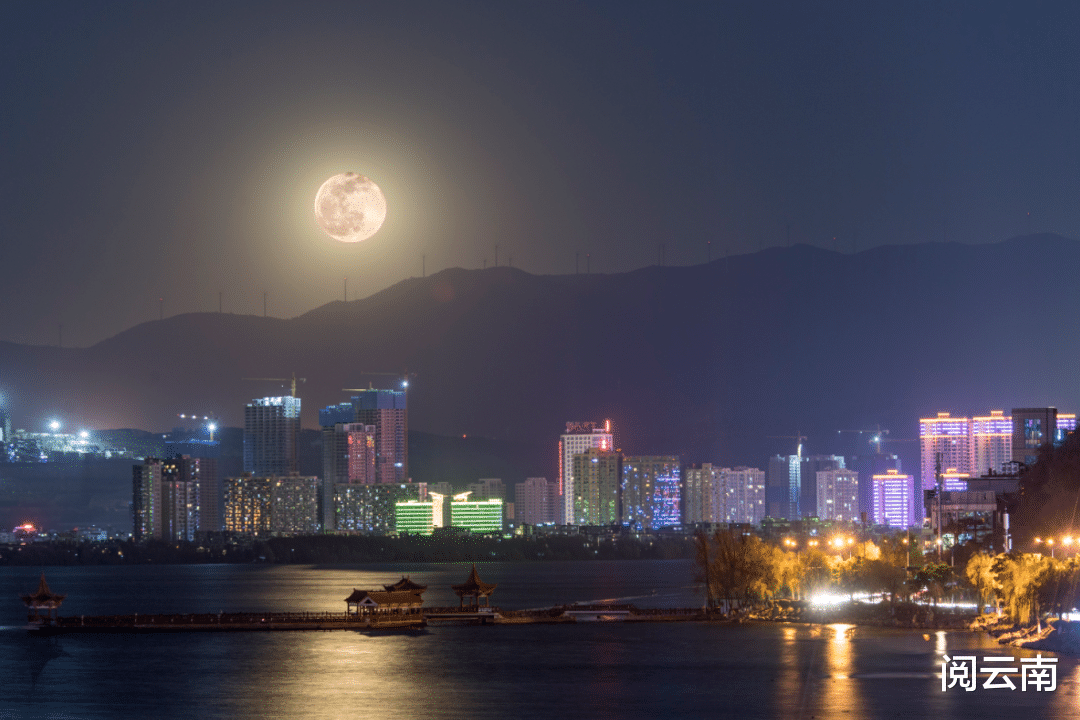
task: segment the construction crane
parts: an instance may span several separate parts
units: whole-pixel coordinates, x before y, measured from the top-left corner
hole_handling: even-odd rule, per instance
[[[304,383],[306,382],[306,378],[297,378],[294,371],[291,378],[243,378],[243,380],[248,381],[286,382],[290,382],[291,386],[291,397],[297,397],[296,390],[297,382]]]
[[[838,430],[837,433],[870,434],[871,438],[870,443],[874,445],[876,454],[881,454],[882,450],[882,444],[887,442],[891,443],[898,442],[917,442],[919,439],[910,439],[894,438],[886,437],[890,434],[890,430],[882,428],[879,423],[874,430]]]
[[[390,376],[402,378],[402,389],[407,392],[410,378],[416,377],[416,373],[411,373],[406,369],[400,372],[368,372],[362,371],[356,374],[363,376]],[[369,388],[343,388],[342,392],[360,392],[372,389],[369,382]]]
[[[802,455],[802,446],[804,441],[808,438],[797,431],[796,436],[765,436],[774,439],[797,439],[797,455],[801,461]]]

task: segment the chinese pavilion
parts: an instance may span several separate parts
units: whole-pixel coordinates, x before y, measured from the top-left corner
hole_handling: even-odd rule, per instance
[[[44,573],[42,573],[37,591],[33,594],[21,595],[20,598],[28,608],[28,620],[35,622],[51,621],[54,617],[66,595],[53,593],[47,584]]]
[[[422,585],[411,580],[411,578],[407,576],[403,576],[399,581],[391,585],[385,585],[383,586],[387,592],[402,591],[402,590],[423,592],[427,587],[426,585]]]
[[[459,605],[464,608],[464,598],[471,598],[470,606],[480,607],[480,599],[483,598],[485,605],[490,606],[490,597],[496,588],[497,584],[486,583],[480,580],[474,563],[465,583],[451,586],[453,590],[459,597]]]

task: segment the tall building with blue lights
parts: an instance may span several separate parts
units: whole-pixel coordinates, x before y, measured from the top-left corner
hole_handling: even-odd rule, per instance
[[[622,472],[622,488],[623,524],[634,530],[649,530],[679,525],[681,521],[681,472],[679,456],[628,456],[623,459]]]

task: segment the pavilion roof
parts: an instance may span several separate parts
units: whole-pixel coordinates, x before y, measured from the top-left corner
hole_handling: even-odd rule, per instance
[[[404,576],[398,581],[391,585],[384,585],[383,587],[388,591],[397,591],[401,590],[420,591],[426,590],[427,586],[412,581],[410,577]]]
[[[44,573],[42,573],[37,591],[33,594],[21,595],[19,596],[27,606],[36,607],[59,607],[66,596],[65,594],[58,594],[51,591],[46,581]]]
[[[344,601],[348,603],[364,603],[367,599],[372,604],[380,606],[409,605],[423,604],[421,592],[409,590],[391,591],[379,591],[375,590],[365,591],[354,589],[351,595]]]
[[[455,593],[461,596],[469,595],[486,596],[491,594],[496,588],[497,584],[486,583],[480,580],[474,563],[465,583],[451,586]]]

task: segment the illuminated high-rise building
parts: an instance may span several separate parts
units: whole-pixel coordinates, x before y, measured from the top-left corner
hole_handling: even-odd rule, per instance
[[[318,477],[293,475],[287,476],[257,477],[246,474],[240,477],[225,478],[225,525],[227,531],[250,536],[285,535],[304,535],[318,533],[322,524],[319,516],[320,496],[320,481]]]
[[[689,465],[683,469],[683,522],[687,525],[722,522],[714,519],[718,514],[716,506],[719,499],[722,504],[722,495],[716,492],[718,484],[720,469],[709,463]]]
[[[574,456],[572,464],[575,491],[573,524],[580,526],[601,526],[621,523],[620,502],[620,481],[622,456],[618,452],[601,450],[594,447]]]
[[[573,525],[574,513],[575,483],[573,471],[573,457],[592,448],[604,451],[614,450],[610,419],[602,425],[594,422],[566,422],[566,433],[560,436],[558,451],[559,465],[558,491],[561,497],[561,510],[559,522]]]
[[[162,472],[161,461],[153,458],[148,458],[144,463],[133,466],[133,500],[132,504],[133,526],[133,541],[138,542],[161,537],[161,478]]]
[[[721,468],[718,473],[718,482],[714,485],[713,514],[714,522],[759,524],[766,515],[766,479],[764,470],[739,466],[733,469]]]
[[[147,458],[142,464],[133,466],[133,539],[137,542],[153,539],[172,541],[193,541],[200,528],[200,492],[202,459],[185,456],[176,456],[169,459]]]
[[[266,397],[254,400],[245,407],[244,446],[244,471],[258,477],[285,476],[298,470],[298,450],[300,427],[301,398],[289,396],[279,397]]]
[[[442,505],[436,510],[434,500],[423,501],[411,499],[397,502],[395,506],[395,529],[400,534],[409,534],[430,536],[436,526],[436,517],[440,520],[439,526],[441,526]],[[440,502],[443,497],[439,495]]]
[[[963,468],[954,465],[958,471],[977,476],[991,472],[1000,473],[1006,463],[1012,459],[1012,418],[1004,415],[1003,410],[992,410],[989,416],[975,416],[971,418],[970,428],[971,438],[970,446],[971,458],[970,464]]]
[[[376,483],[375,426],[349,422],[333,424],[322,428],[323,471],[322,475],[323,483],[320,515],[325,529],[329,531],[336,528],[337,519],[340,515],[335,509],[336,488],[340,485],[368,485]],[[360,493],[353,493],[350,497],[360,497]]]
[[[559,518],[561,506],[557,483],[542,477],[529,478],[515,486],[515,511],[516,519],[519,523],[532,525],[555,524]]]
[[[940,453],[941,469],[953,468],[961,472],[968,472],[971,465],[971,419],[967,417],[952,417],[948,412],[939,412],[935,418],[921,418],[920,423],[921,478],[918,491],[934,489],[936,484],[937,459]]]
[[[450,505],[451,523],[453,527],[466,529],[476,533],[500,533],[503,529],[503,519],[504,513],[503,500],[499,499],[479,500],[470,500],[468,491],[453,496]]]
[[[216,428],[216,424],[208,427],[196,429],[174,428],[165,438],[166,457],[186,456],[198,462],[199,488],[199,514],[198,529],[202,531],[219,531],[223,529],[223,490],[219,474],[220,441],[209,439],[212,434],[210,427]]]
[[[973,443],[971,418],[965,417],[953,417],[947,412],[939,412],[935,418],[920,418],[920,455],[921,465],[920,480],[916,483],[914,515],[920,518],[925,515],[923,500],[925,491],[936,489],[937,485],[936,475],[939,461],[941,470],[952,468],[959,472],[969,472],[973,459],[972,447]],[[875,513],[877,508],[875,500]]]
[[[857,522],[859,518],[859,475],[857,471],[841,468],[819,470],[815,473],[816,509],[815,513],[820,519],[841,522]]]
[[[873,475],[873,520],[874,524],[903,529],[922,523],[916,523],[915,506],[915,485],[913,476],[903,474],[895,470],[890,470],[886,473]]]
[[[425,501],[427,497],[425,483],[404,483],[400,484],[380,483],[378,484],[334,484],[334,528],[340,532],[358,533],[376,535],[385,535],[399,527],[396,515],[396,507],[401,503],[411,501]]]
[[[325,408],[319,412],[320,424],[323,428],[332,427],[340,423],[357,423],[374,427],[375,477],[378,483],[402,483],[408,481],[408,428],[407,395],[404,391],[373,388],[361,391],[347,402]]]
[[[767,515],[771,517],[793,520],[801,519],[800,503],[801,495],[801,456],[797,454],[785,456],[773,456],[769,461],[766,482],[766,505]]]
[[[196,534],[200,529],[200,494],[204,464],[203,459],[180,455],[161,461],[161,499],[159,504],[161,519],[161,533],[160,538],[169,541],[194,541]]]
[[[681,520],[681,470],[678,456],[625,456],[622,465],[622,523],[634,530],[649,530],[678,525]]]
[[[322,428],[323,442],[323,477],[335,484],[358,484],[363,485],[376,483],[375,426],[358,423],[337,423],[332,426]]]
[[[699,523],[738,523],[759,524],[765,515],[765,474],[762,470],[744,467],[724,468],[703,462],[683,468],[683,490],[682,494],[683,522],[688,525]]]

